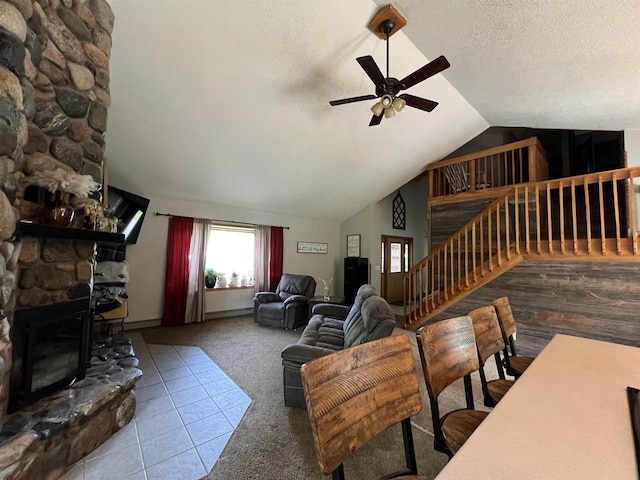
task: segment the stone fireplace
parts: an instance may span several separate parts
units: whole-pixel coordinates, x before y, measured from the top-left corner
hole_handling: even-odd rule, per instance
[[[0,0],[0,479],[58,478],[69,466],[93,450],[130,421],[136,408],[133,388],[141,373],[129,342],[109,339],[91,348],[90,306],[97,243],[118,241],[117,234],[85,230],[81,211],[69,228],[41,225],[42,191],[35,195],[29,181],[43,171],[57,170],[91,176],[96,183],[103,184],[105,134],[109,99],[109,62],[114,16],[106,0]]]

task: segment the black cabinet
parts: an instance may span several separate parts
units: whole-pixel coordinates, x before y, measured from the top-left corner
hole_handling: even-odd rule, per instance
[[[353,304],[357,291],[361,285],[368,283],[368,258],[356,257],[346,257],[344,260],[344,290],[345,304],[350,306]]]

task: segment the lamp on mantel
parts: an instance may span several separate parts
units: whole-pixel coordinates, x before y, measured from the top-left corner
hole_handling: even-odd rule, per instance
[[[371,109],[372,113],[376,116],[380,116],[384,109],[384,114],[385,118],[391,118],[395,116],[396,112],[400,112],[406,105],[406,101],[398,97],[394,98],[390,95],[386,94],[381,97],[380,101],[373,105]]]

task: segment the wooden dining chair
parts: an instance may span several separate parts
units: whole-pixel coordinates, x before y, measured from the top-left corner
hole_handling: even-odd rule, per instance
[[[406,468],[383,478],[423,479],[418,475],[410,418],[421,411],[422,407],[417,375],[412,353],[409,337],[405,335],[397,335],[355,346],[309,362],[301,366],[301,375],[307,408],[320,468],[324,475],[332,475],[334,480],[344,479],[343,463],[358,449],[389,427],[398,423],[402,423]]]
[[[502,297],[493,301],[492,304],[495,308],[505,345],[503,352],[504,356],[504,364],[506,368],[507,374],[515,377],[519,377],[533,361],[535,357],[519,356],[516,350],[515,337],[517,329],[515,321],[508,297]]]
[[[418,345],[431,408],[434,433],[434,448],[452,457],[466,441],[489,413],[475,410],[471,380],[471,373],[479,369],[479,362],[471,318],[466,315],[436,322],[425,326],[418,333]],[[451,411],[441,417],[438,401],[439,396],[449,385],[463,378],[467,408]]]
[[[468,311],[468,315],[472,320],[480,364],[479,372],[484,396],[484,404],[489,407],[495,406],[511,387],[515,381],[505,379],[505,375],[500,354],[505,347],[495,308],[491,305]],[[487,381],[484,368],[485,364],[492,356],[495,358],[498,375],[499,379]]]

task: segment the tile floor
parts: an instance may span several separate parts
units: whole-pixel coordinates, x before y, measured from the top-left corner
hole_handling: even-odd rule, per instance
[[[100,480],[104,479],[141,480],[196,480],[207,474],[212,468],[252,401],[198,346],[146,345],[140,333],[126,334],[132,341],[144,375],[136,384],[137,407],[134,419],[96,450],[79,462],[64,476],[63,480]]]

